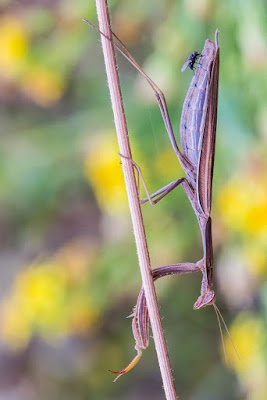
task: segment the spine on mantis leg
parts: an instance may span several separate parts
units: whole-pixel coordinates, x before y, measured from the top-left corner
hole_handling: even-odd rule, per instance
[[[117,372],[109,370],[111,373],[119,375],[115,378],[114,382],[121,376],[128,372],[137,364],[140,359],[142,355],[142,351],[148,347],[149,341],[149,320],[148,311],[147,307],[146,300],[143,288],[140,291],[137,301],[137,303],[133,310],[133,314],[128,317],[133,317],[132,324],[132,330],[135,341],[135,347],[137,354],[129,364],[123,369]],[[200,271],[203,261],[201,260],[195,264],[193,263],[187,263],[175,264],[161,267],[157,268],[152,271],[154,281],[162,277],[179,274],[187,274]]]

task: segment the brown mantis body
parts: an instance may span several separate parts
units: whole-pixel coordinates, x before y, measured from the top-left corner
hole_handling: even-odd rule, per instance
[[[181,144],[185,155],[194,167],[196,174],[196,179],[192,178],[185,167],[189,187],[188,192],[192,188],[193,198],[189,198],[196,214],[200,227],[203,245],[203,278],[201,290],[201,295],[195,303],[194,308],[197,309],[209,304],[215,299],[215,292],[211,289],[213,282],[213,255],[210,212],[211,212],[211,203],[212,183],[214,159],[217,118],[218,85],[219,67],[218,30],[216,31],[215,38],[215,43],[207,39],[201,55],[201,64],[198,65],[185,99],[182,113],[180,126]]]
[[[201,271],[203,276],[201,287],[201,293],[194,305],[194,310],[213,304],[217,315],[218,311],[215,302],[215,294],[212,289],[213,281],[213,255],[211,225],[211,196],[216,134],[219,66],[218,30],[215,34],[215,42],[206,40],[201,56],[201,63],[198,64],[185,99],[181,117],[180,129],[181,145],[184,153],[179,150],[172,128],[164,95],[154,82],[149,78],[130,54],[127,49],[113,32],[113,36],[119,41],[119,45],[114,44],[119,51],[137,68],[146,79],[154,91],[171,144],[187,177],[181,178],[167,185],[150,196],[144,184],[147,196],[141,203],[149,202],[154,205],[180,184],[188,197],[197,217],[201,233],[203,248],[203,258],[196,263],[184,263],[165,266],[152,270],[154,280],[168,275],[189,273]],[[110,371],[120,376],[129,371],[140,359],[143,349],[147,348],[149,340],[149,334],[148,313],[143,289],[141,289],[133,314],[132,329],[136,344],[137,355],[126,368],[118,372]],[[188,65],[192,70],[198,53],[194,52],[188,58],[182,69],[183,71]],[[133,162],[144,183],[139,167]],[[93,25],[84,21],[97,30]],[[157,200],[152,201],[153,197]]]
[[[215,145],[217,114],[218,84],[219,62],[218,31],[216,31],[215,42],[207,40],[201,55],[201,63],[197,67],[185,99],[182,112],[180,126],[181,144],[183,151],[182,158],[173,134],[164,97],[156,95],[168,133],[176,153],[178,152],[180,162],[185,172],[187,179],[183,178],[173,182],[143,200],[142,203],[149,201],[155,204],[178,185],[182,186],[186,193],[196,214],[201,232],[203,247],[203,259],[195,264],[190,263],[176,264],[157,268],[152,271],[154,280],[167,275],[190,273],[201,270],[203,276],[200,295],[194,305],[195,310],[215,303],[215,294],[212,289],[213,281],[213,255],[210,210],[211,212],[211,198]],[[129,371],[140,359],[142,352],[148,345],[149,336],[148,315],[144,291],[141,290],[133,315],[132,327],[136,345],[137,355],[131,363],[123,370],[118,372],[119,376]],[[150,199],[157,197],[154,202]]]

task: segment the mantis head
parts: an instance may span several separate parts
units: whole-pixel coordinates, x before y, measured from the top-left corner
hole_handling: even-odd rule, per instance
[[[207,289],[203,294],[201,294],[195,303],[193,307],[194,310],[197,310],[201,308],[205,307],[209,305],[213,305],[215,303],[216,299],[215,293],[212,289],[208,288]]]

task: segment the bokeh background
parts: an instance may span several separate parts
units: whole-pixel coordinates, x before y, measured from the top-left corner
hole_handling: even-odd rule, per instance
[[[134,370],[114,384],[108,369],[120,370],[135,354],[129,315],[135,303],[140,286],[140,277],[118,153],[109,96],[98,35],[82,22],[82,17],[97,23],[94,0],[22,0],[18,1],[2,0],[0,4],[0,115],[1,119],[0,196],[0,273],[0,398],[13,400],[108,399],[164,399],[152,338],[149,347]],[[267,400],[267,352],[266,329],[267,301],[267,259],[266,255],[267,217],[266,142],[267,135],[266,32],[266,1],[170,0],[112,0],[110,6],[114,31],[126,44],[148,74],[155,80],[165,93],[177,138],[182,105],[192,74],[190,70],[182,74],[180,70],[189,53],[201,50],[206,38],[213,39],[216,27],[220,30],[221,55],[218,122],[212,209],[215,260],[217,303],[227,323],[241,359],[235,357],[229,338],[224,335],[229,364],[224,361],[218,326],[213,307],[194,312],[192,306],[199,294],[201,275],[166,278],[156,284],[177,390],[183,399],[192,400]],[[150,193],[184,174],[169,143],[154,96],[147,84],[126,60],[117,56],[134,159],[141,167]],[[183,191],[178,188],[155,207],[142,206],[153,267],[178,262],[199,260],[202,253],[200,235],[194,214]]]

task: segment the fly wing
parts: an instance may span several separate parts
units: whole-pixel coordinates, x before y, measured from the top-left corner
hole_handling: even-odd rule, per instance
[[[209,216],[211,208],[212,186],[213,171],[215,150],[215,145],[217,121],[218,84],[219,72],[219,50],[217,41],[218,31],[216,31],[215,54],[210,74],[210,82],[208,87],[207,102],[207,110],[204,122],[204,126],[198,167],[198,182],[197,186],[198,198],[201,207],[205,214]]]
[[[189,57],[191,56],[189,56],[186,61],[183,65],[181,69],[181,72],[183,72],[187,69],[185,68],[188,68],[190,61]]]

